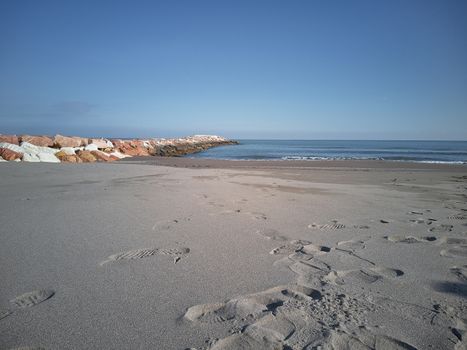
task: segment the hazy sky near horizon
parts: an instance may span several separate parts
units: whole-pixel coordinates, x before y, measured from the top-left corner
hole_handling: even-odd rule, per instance
[[[2,0],[0,7],[0,133],[73,134],[87,136],[132,137],[174,136],[201,133],[213,133],[235,138],[365,139],[448,139],[467,140],[467,1],[459,0],[278,1],[272,0],[218,1],[46,1]]]

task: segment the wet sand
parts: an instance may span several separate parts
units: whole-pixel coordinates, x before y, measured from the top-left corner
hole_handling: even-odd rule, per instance
[[[465,349],[467,302],[467,166],[461,165],[425,164],[375,161],[302,161],[239,162],[175,158],[133,158],[110,164],[4,164],[0,166],[2,198],[0,204],[0,349],[12,349],[22,347],[53,349],[207,349],[314,349]]]

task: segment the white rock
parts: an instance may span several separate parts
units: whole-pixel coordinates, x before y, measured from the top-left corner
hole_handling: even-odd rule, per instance
[[[37,154],[41,162],[58,163],[60,163],[60,160],[53,154],[40,152],[40,153]]]
[[[113,145],[109,140],[105,139],[91,139],[91,144],[95,144],[99,149],[111,148],[115,147]]]
[[[28,162],[40,162],[39,156],[38,158],[36,154],[27,153],[24,153],[23,156],[23,161]]]
[[[7,161],[0,156],[0,162],[7,162]]]
[[[127,157],[131,157],[130,155],[126,155],[118,151],[115,151],[109,154],[117,157],[120,159],[127,158]]]
[[[87,145],[84,149],[88,151],[97,151],[98,149],[98,148],[96,144],[90,143],[92,144]]]
[[[22,142],[21,145],[22,150],[23,148],[23,153],[29,153],[34,154],[43,153],[47,153],[52,155],[56,153],[57,149],[47,147],[43,147],[34,145],[27,142]]]
[[[4,142],[1,142],[0,144],[0,148],[5,148],[16,152],[23,153],[24,153],[24,149],[17,145]]]
[[[68,155],[75,155],[75,148],[71,147],[63,147],[59,150],[61,151]]]
[[[17,159],[12,160],[15,162],[21,162],[21,159],[17,158]]]

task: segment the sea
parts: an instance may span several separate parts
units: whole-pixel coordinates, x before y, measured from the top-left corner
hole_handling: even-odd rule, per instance
[[[188,156],[194,158],[203,158],[237,160],[307,160],[311,161],[318,160],[373,160],[406,161],[414,162],[467,164],[467,141],[411,141],[381,140],[375,141],[363,140],[250,140],[238,140],[240,144],[217,147]]]

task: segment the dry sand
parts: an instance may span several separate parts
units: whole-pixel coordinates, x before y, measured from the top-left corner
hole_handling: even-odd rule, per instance
[[[154,158],[132,160],[110,164],[1,164],[0,169],[0,275],[0,348],[93,349],[466,349],[467,332],[467,167],[385,162],[229,162]]]

